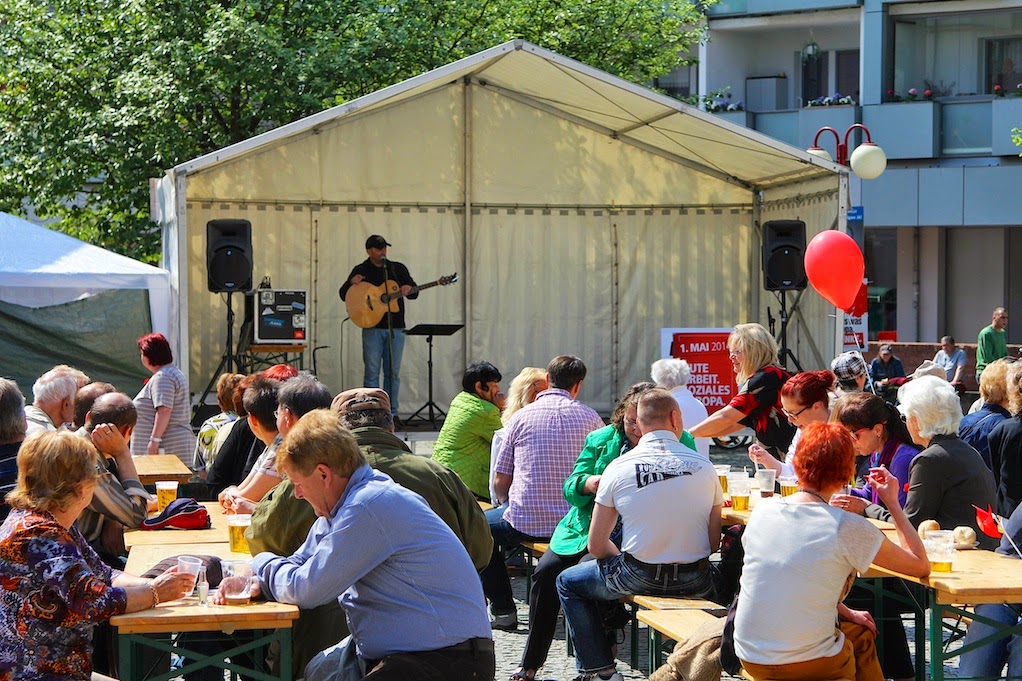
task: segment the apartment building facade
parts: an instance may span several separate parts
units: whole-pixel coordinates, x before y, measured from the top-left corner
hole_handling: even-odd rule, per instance
[[[832,126],[843,140],[851,124],[863,123],[888,156],[888,169],[875,180],[852,179],[852,204],[863,208],[864,225],[862,238],[871,293],[871,336],[882,330],[896,333],[899,341],[934,341],[948,333],[963,341],[973,341],[995,306],[1005,305],[1009,312],[1009,341],[1022,342],[1022,159],[1012,137],[1012,128],[1022,128],[1022,0],[969,0],[908,2],[900,0],[723,0],[708,10],[709,40],[698,50],[698,64],[657,83],[670,91],[707,95],[726,92],[732,105],[742,102],[742,110],[718,114],[803,149],[810,147],[822,126]],[[819,134],[819,144],[836,158],[835,135]],[[852,149],[863,140],[857,129],[847,136]]]

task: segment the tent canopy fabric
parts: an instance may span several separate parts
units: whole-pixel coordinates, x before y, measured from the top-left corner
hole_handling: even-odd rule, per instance
[[[582,399],[606,413],[629,384],[648,378],[649,363],[658,358],[660,327],[713,328],[766,319],[773,304],[761,290],[760,221],[780,217],[805,219],[808,239],[823,229],[845,229],[847,169],[649,90],[522,41],[515,40],[176,167],[155,184],[155,217],[165,228],[164,261],[170,270],[181,360],[193,384],[207,382],[219,356],[225,315],[224,303],[205,289],[205,223],[216,218],[245,218],[253,225],[254,281],[270,275],[274,288],[309,290],[309,347],[327,346],[317,355],[317,373],[334,391],[363,382],[358,329],[349,322],[336,290],[352,266],[364,257],[364,238],[376,232],[394,244],[388,256],[406,263],[420,284],[456,271],[462,276],[458,285],[430,290],[408,305],[408,323],[464,323],[458,335],[435,340],[435,397],[441,405],[457,393],[465,365],[483,359],[494,362],[509,380],[524,366],[543,366],[556,354],[578,354],[590,367]],[[808,291],[789,329],[789,343],[807,366],[824,366],[839,339],[832,307]],[[402,367],[401,413],[409,413],[427,398],[425,341],[409,338]]]
[[[169,310],[169,271],[148,265],[84,242],[65,234],[0,211],[0,301],[35,308],[61,304],[113,289],[142,289],[149,290],[150,312],[155,330],[165,332],[170,325]]]
[[[166,331],[170,325],[169,272],[102,249],[61,233],[5,213],[0,213],[0,355],[5,358],[1,374],[16,380],[30,401],[33,380],[57,363],[69,363],[85,371],[94,380],[104,380],[133,395],[147,373],[138,360],[136,337],[152,330]]]

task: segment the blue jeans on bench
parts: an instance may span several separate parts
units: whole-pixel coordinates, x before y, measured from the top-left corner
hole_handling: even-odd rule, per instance
[[[1016,634],[995,641],[961,655],[959,665],[959,674],[966,678],[999,679],[1005,662],[1008,666],[1008,677],[1016,677],[1022,674],[1022,635]],[[977,605],[974,609],[976,615],[986,617],[1007,627],[1014,626],[1022,621],[1022,606],[1018,605],[994,603]],[[998,629],[991,625],[974,619],[969,626],[963,645],[969,645],[986,637],[997,633]]]
[[[709,598],[715,595],[713,570],[707,558],[690,564],[646,564],[623,553],[581,564],[564,570],[557,579],[557,590],[576,651],[576,665],[581,673],[591,673],[615,667],[611,640],[604,629],[599,605],[599,601],[613,601],[627,595],[646,595]]]

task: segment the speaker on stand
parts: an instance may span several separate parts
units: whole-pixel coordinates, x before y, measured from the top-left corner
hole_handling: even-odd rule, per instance
[[[789,319],[785,292],[792,290],[803,290],[807,287],[808,281],[804,266],[804,253],[806,245],[805,223],[800,220],[772,220],[763,224],[762,251],[762,265],[765,290],[777,292],[780,302],[781,328],[779,336],[779,358],[781,365],[786,368],[789,357],[794,365],[801,372],[801,367],[793,352],[787,346],[787,327]]]
[[[197,418],[198,407],[204,404],[207,397],[213,390],[218,378],[223,371],[241,371],[242,363],[234,350],[233,331],[235,316],[233,309],[233,292],[249,292],[252,288],[253,268],[251,224],[248,220],[236,219],[220,219],[207,222],[207,247],[206,251],[207,269],[207,285],[210,292],[227,294],[227,330],[225,351],[193,413],[193,422]]]

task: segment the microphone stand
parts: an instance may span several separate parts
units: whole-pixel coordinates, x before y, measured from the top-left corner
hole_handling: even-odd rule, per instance
[[[383,385],[386,386],[386,379],[389,374],[393,386],[393,348],[394,332],[392,315],[388,300],[386,311],[388,334],[388,346],[387,361],[385,365]],[[389,267],[389,260],[384,256],[382,260],[385,272],[385,278],[384,287],[386,290],[386,282],[391,280],[391,273]],[[399,297],[398,302],[399,310],[401,303]],[[389,393],[387,397],[391,397]]]

